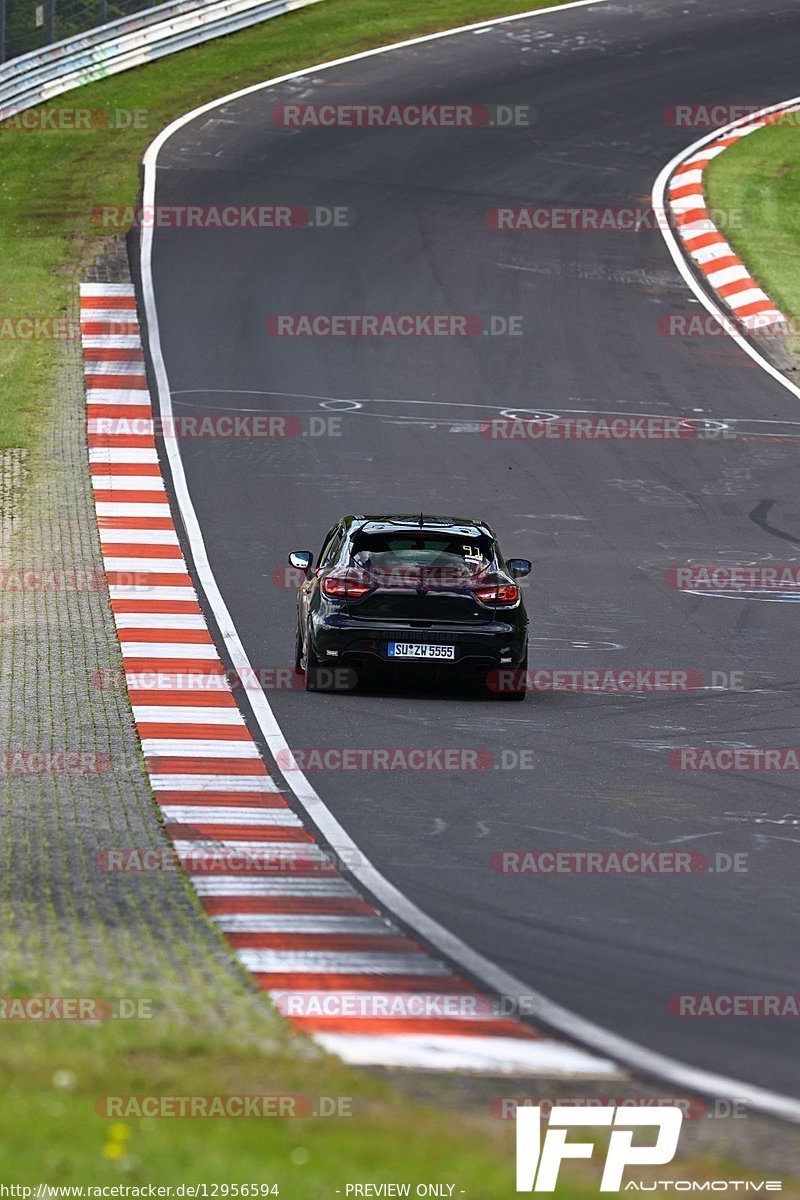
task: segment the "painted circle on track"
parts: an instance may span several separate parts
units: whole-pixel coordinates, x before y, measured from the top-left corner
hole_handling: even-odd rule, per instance
[[[680,424],[687,428],[711,437],[720,436],[724,436],[729,433],[732,436],[736,436],[732,426],[729,422],[708,418],[693,418],[687,417],[681,419]]]
[[[549,421],[561,419],[557,414],[538,410],[526,409],[503,409],[500,413],[501,418],[525,421]]]

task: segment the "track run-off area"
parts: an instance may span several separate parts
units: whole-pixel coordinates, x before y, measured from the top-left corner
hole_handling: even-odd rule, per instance
[[[535,1016],[594,1050],[676,1082],[754,1097],[783,1116],[798,1113],[797,1018],[759,1015],[758,998],[800,993],[796,890],[799,817],[792,771],[696,770],[682,750],[791,748],[797,728],[795,607],[784,593],[698,593],[674,586],[675,568],[694,564],[797,565],[800,528],[794,475],[799,401],[728,337],[677,337],[673,317],[703,311],[647,210],[662,167],[704,131],[675,124],[676,104],[770,105],[795,94],[800,8],[787,0],[629,0],[583,5],[502,21],[321,68],[219,102],[170,126],[145,156],[144,203],[161,209],[291,206],[289,224],[272,228],[146,227],[141,237],[139,291],[151,388],[163,421],[240,419],[243,436],[165,437],[162,449],[185,547],[216,635],[233,666],[272,680],[293,661],[295,582],[284,569],[289,549],[318,549],[331,523],[345,512],[434,512],[488,519],[507,554],[534,560],[526,587],[532,668],[545,672],[656,670],[691,672],[696,689],[599,695],[545,688],[519,706],[458,691],[385,687],[322,695],[279,685],[248,693],[247,718],[268,763],[280,769],[282,753],[396,748],[477,750],[484,769],[348,770],[330,753],[319,770],[283,770],[293,801],[333,850],[359,852],[355,880],[462,969],[501,991],[527,991],[541,1000]],[[487,123],[397,128],[287,123],[286,105],[479,105]],[[514,438],[486,436],[493,423],[535,416],[684,421],[682,438]],[[467,336],[363,336],[290,336],[299,316],[466,316]],[[578,852],[698,855],[692,872],[614,874],[576,869]],[[632,224],[509,229],[496,212],[516,208],[642,213]],[[749,1016],[695,1016],[691,996],[754,997]],[[515,870],[524,852],[570,852],[574,865],[558,873]],[[251,436],[272,416],[293,436]]]

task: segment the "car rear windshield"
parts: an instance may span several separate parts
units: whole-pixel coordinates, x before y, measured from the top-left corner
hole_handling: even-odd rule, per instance
[[[488,568],[494,560],[494,546],[489,538],[480,536],[475,538],[436,532],[408,531],[358,535],[352,545],[352,563],[366,571],[391,571],[401,567],[447,570],[470,576]]]

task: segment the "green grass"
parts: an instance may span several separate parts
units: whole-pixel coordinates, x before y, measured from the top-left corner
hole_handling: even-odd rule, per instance
[[[705,175],[706,192],[710,207],[730,214],[735,219],[732,227],[726,229],[726,237],[758,283],[787,316],[800,317],[800,114],[788,114],[784,121],[763,128],[743,139],[712,160]]]
[[[3,1184],[94,1185],[277,1184],[283,1200],[331,1200],[350,1183],[407,1183],[413,1192],[418,1183],[454,1183],[453,1200],[505,1200],[514,1194],[515,1122],[492,1117],[487,1103],[470,1103],[463,1079],[431,1087],[431,1103],[409,1099],[371,1072],[351,1070],[280,1027],[265,1009],[265,1025],[234,1018],[230,1026],[209,1030],[196,1007],[182,1023],[169,1018],[102,1022],[90,1026],[60,1022],[4,1024],[0,1037],[4,1087],[0,1107],[0,1159]],[[333,1115],[221,1118],[104,1115],[109,1098],[144,1105],[145,1098],[234,1097],[275,1096],[305,1112],[327,1105]],[[628,1176],[650,1182],[656,1179],[763,1178],[729,1155],[698,1147],[666,1167],[631,1170]],[[593,1161],[563,1165],[553,1200],[595,1200],[606,1139],[603,1131],[586,1129],[580,1139],[597,1143]],[[545,1085],[497,1084],[497,1094],[581,1094],[581,1084]],[[783,1174],[784,1198],[798,1200],[797,1182]],[[265,1041],[270,1025],[275,1038]]]
[[[301,1039],[219,973],[214,1006],[187,992],[182,1016],[175,990],[153,1021],[108,1022],[92,1026],[0,1022],[3,1093],[0,1103],[0,1158],[3,1183],[96,1184],[277,1183],[291,1200],[317,1200],[349,1182],[452,1182],[472,1200],[513,1194],[513,1123],[458,1112],[458,1087],[443,1112],[407,1099],[366,1073],[348,1070]],[[83,268],[102,250],[105,234],[91,227],[88,213],[99,204],[135,203],[141,154],[158,129],[178,115],[210,99],[295,68],[436,29],[545,5],[546,0],[329,0],[320,5],[64,96],[50,106],[145,110],[147,129],[77,133],[0,131],[4,167],[0,179],[0,317],[67,315]],[[353,1116],[297,1119],[108,1119],[94,1111],[98,1097],[110,1095],[204,1095],[268,1092],[347,1098]],[[34,447],[47,416],[58,359],[50,342],[0,340],[0,447]],[[584,1185],[566,1172],[561,1196],[596,1196],[596,1177]],[[51,978],[40,987],[27,982],[16,991],[57,993]],[[129,947],[128,963],[137,961],[136,947]]]
[[[87,1027],[64,1023],[0,1023],[3,1092],[0,1098],[0,1159],[3,1184],[277,1183],[292,1200],[330,1196],[347,1181],[453,1182],[471,1197],[507,1196],[513,1190],[513,1125],[485,1114],[462,1116],[455,1100],[445,1113],[403,1097],[367,1073],[349,1070],[291,1031],[263,1002],[210,963],[204,946],[194,971],[183,972],[183,993],[163,963],[116,931],[120,963],[94,988],[82,986],[91,971],[91,950],[80,974],[82,995],[130,994],[143,990],[158,1000],[154,1020],[111,1021]],[[364,48],[458,24],[537,6],[537,0],[403,0],[330,0],[320,5],[64,96],[48,107],[143,110],[147,128],[69,133],[0,130],[3,170],[0,179],[0,323],[4,317],[60,317],[74,311],[77,281],[109,235],[92,227],[88,216],[96,205],[136,203],[141,153],[160,127],[190,108],[265,78]],[[345,1098],[352,1116],[294,1119],[110,1119],[95,1112],[97,1098],[110,1095],[229,1095],[269,1092]],[[48,419],[58,359],[53,343],[0,338],[0,447],[35,447]],[[13,953],[5,946],[0,994],[75,994],[74,977],[42,944],[40,972],[26,959],[25,978],[13,968]],[[561,1195],[593,1195],[572,1183]],[[177,946],[173,974],[180,976],[181,946]]]
[[[322,4],[266,22],[260,26],[66,94],[43,109],[80,107],[111,110],[142,110],[148,127],[110,131],[27,131],[0,128],[3,168],[0,183],[0,317],[63,316],[73,302],[79,271],[101,251],[107,232],[92,228],[89,215],[97,204],[135,204],[141,154],[157,131],[179,115],[207,101],[290,70],[405,38],[483,19],[544,6],[552,0],[327,0]],[[51,343],[16,341],[0,337],[0,448],[33,446],[45,417],[57,359]]]
[[[4,1087],[0,1107],[0,1158],[3,1184],[93,1185],[277,1184],[284,1200],[332,1200],[347,1183],[410,1183],[442,1183],[455,1184],[453,1199],[500,1200],[514,1195],[514,1121],[497,1119],[481,1104],[464,1109],[465,1087],[461,1080],[431,1089],[437,1105],[410,1100],[371,1073],[348,1069],[299,1038],[281,1032],[268,1044],[246,1022],[210,1031],[193,1012],[182,1023],[167,1019],[104,1022],[89,1026],[58,1022],[5,1024],[0,1037]],[[340,1115],[291,1117],[207,1118],[102,1115],[106,1098],[183,1097],[227,1097],[267,1094],[316,1108],[325,1097]],[[645,1179],[763,1178],[732,1158],[701,1148],[666,1167],[632,1170],[629,1177]],[[599,1144],[591,1162],[563,1165],[554,1200],[589,1200],[596,1197],[605,1136],[598,1130],[585,1130],[581,1138]],[[497,1085],[497,1094],[538,1093],[534,1080],[526,1087],[518,1082]],[[795,1200],[800,1194],[794,1181],[784,1175],[784,1196]],[[580,1093],[580,1083],[544,1088],[564,1095]]]
[[[77,1026],[55,1023],[7,1026],[2,1037],[4,1097],[0,1107],[0,1157],[3,1182],[64,1184],[141,1183],[278,1183],[281,1195],[297,1200],[335,1194],[334,1189],[354,1180],[454,1181],[472,1197],[507,1196],[513,1189],[513,1122],[484,1117],[469,1119],[404,1100],[384,1084],[322,1056],[312,1064],[288,1044],[268,1052],[232,1031],[213,1032],[187,1024],[142,1020]],[[311,1118],[109,1118],[94,1111],[99,1097],[226,1095],[269,1094],[307,1097],[314,1105],[320,1096],[335,1098],[345,1115]],[[561,1195],[582,1196],[572,1186]]]

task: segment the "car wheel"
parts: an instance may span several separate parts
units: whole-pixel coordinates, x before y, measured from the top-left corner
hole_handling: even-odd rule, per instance
[[[305,673],[305,691],[314,691],[325,690],[321,687],[320,674],[322,669],[321,664],[314,651],[310,633],[307,638],[306,660]]]
[[[294,670],[296,674],[303,674],[302,659],[302,640],[298,623],[296,630],[295,645],[295,649]]]
[[[515,701],[521,701],[525,700],[527,693],[527,681],[528,663],[527,652],[524,658],[515,670],[518,674],[518,682],[522,683],[519,688],[504,690],[498,693],[501,699]]]

